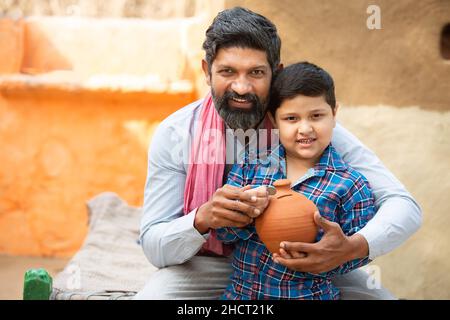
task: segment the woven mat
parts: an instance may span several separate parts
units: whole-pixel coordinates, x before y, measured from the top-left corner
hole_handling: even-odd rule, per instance
[[[57,275],[53,281],[53,290],[51,298],[58,300],[114,299],[131,299],[144,285],[150,275],[156,268],[150,264],[144,255],[138,242],[141,213],[141,208],[131,207],[114,193],[106,192],[100,194],[87,202],[90,219],[90,228],[84,244],[71,260],[62,272]]]

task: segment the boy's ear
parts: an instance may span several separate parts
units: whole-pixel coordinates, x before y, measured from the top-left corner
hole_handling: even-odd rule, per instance
[[[339,103],[337,101],[335,107],[333,111],[333,116],[336,117],[336,115],[340,107]]]
[[[208,64],[205,59],[202,59],[202,68],[205,75],[205,79],[208,86],[211,86],[211,79],[209,70],[208,65]]]
[[[273,117],[271,112],[267,112],[267,114],[273,126],[273,127],[277,129],[278,127],[274,118],[275,117]]]

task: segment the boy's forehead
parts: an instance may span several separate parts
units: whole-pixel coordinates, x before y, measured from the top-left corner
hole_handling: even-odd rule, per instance
[[[290,111],[294,110],[303,111],[303,110],[307,111],[311,111],[330,108],[332,109],[330,105],[328,104],[324,95],[317,96],[313,97],[299,94],[289,99],[286,99],[282,102],[280,107],[281,111]]]

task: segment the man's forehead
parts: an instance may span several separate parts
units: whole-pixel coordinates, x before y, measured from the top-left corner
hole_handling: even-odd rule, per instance
[[[235,64],[237,64],[243,67],[251,68],[264,67],[270,67],[269,63],[267,59],[267,55],[265,51],[257,49],[250,48],[234,47],[229,47],[227,48],[220,48],[217,52],[216,56],[213,62],[213,65],[220,66],[229,66]]]

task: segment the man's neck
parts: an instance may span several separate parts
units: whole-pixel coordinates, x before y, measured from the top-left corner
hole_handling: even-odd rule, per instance
[[[259,134],[259,130],[262,129],[266,129],[265,126],[264,119],[266,118],[263,118],[255,127],[245,130],[241,129],[244,133],[248,130],[254,130],[255,135],[250,136],[242,135],[236,135],[237,139],[238,142],[243,146],[248,145],[253,139],[257,139]],[[232,129],[229,125],[225,123],[225,129],[227,130],[231,130],[234,134],[236,130],[240,130],[238,129]],[[246,138],[248,138],[247,142],[246,143]]]

